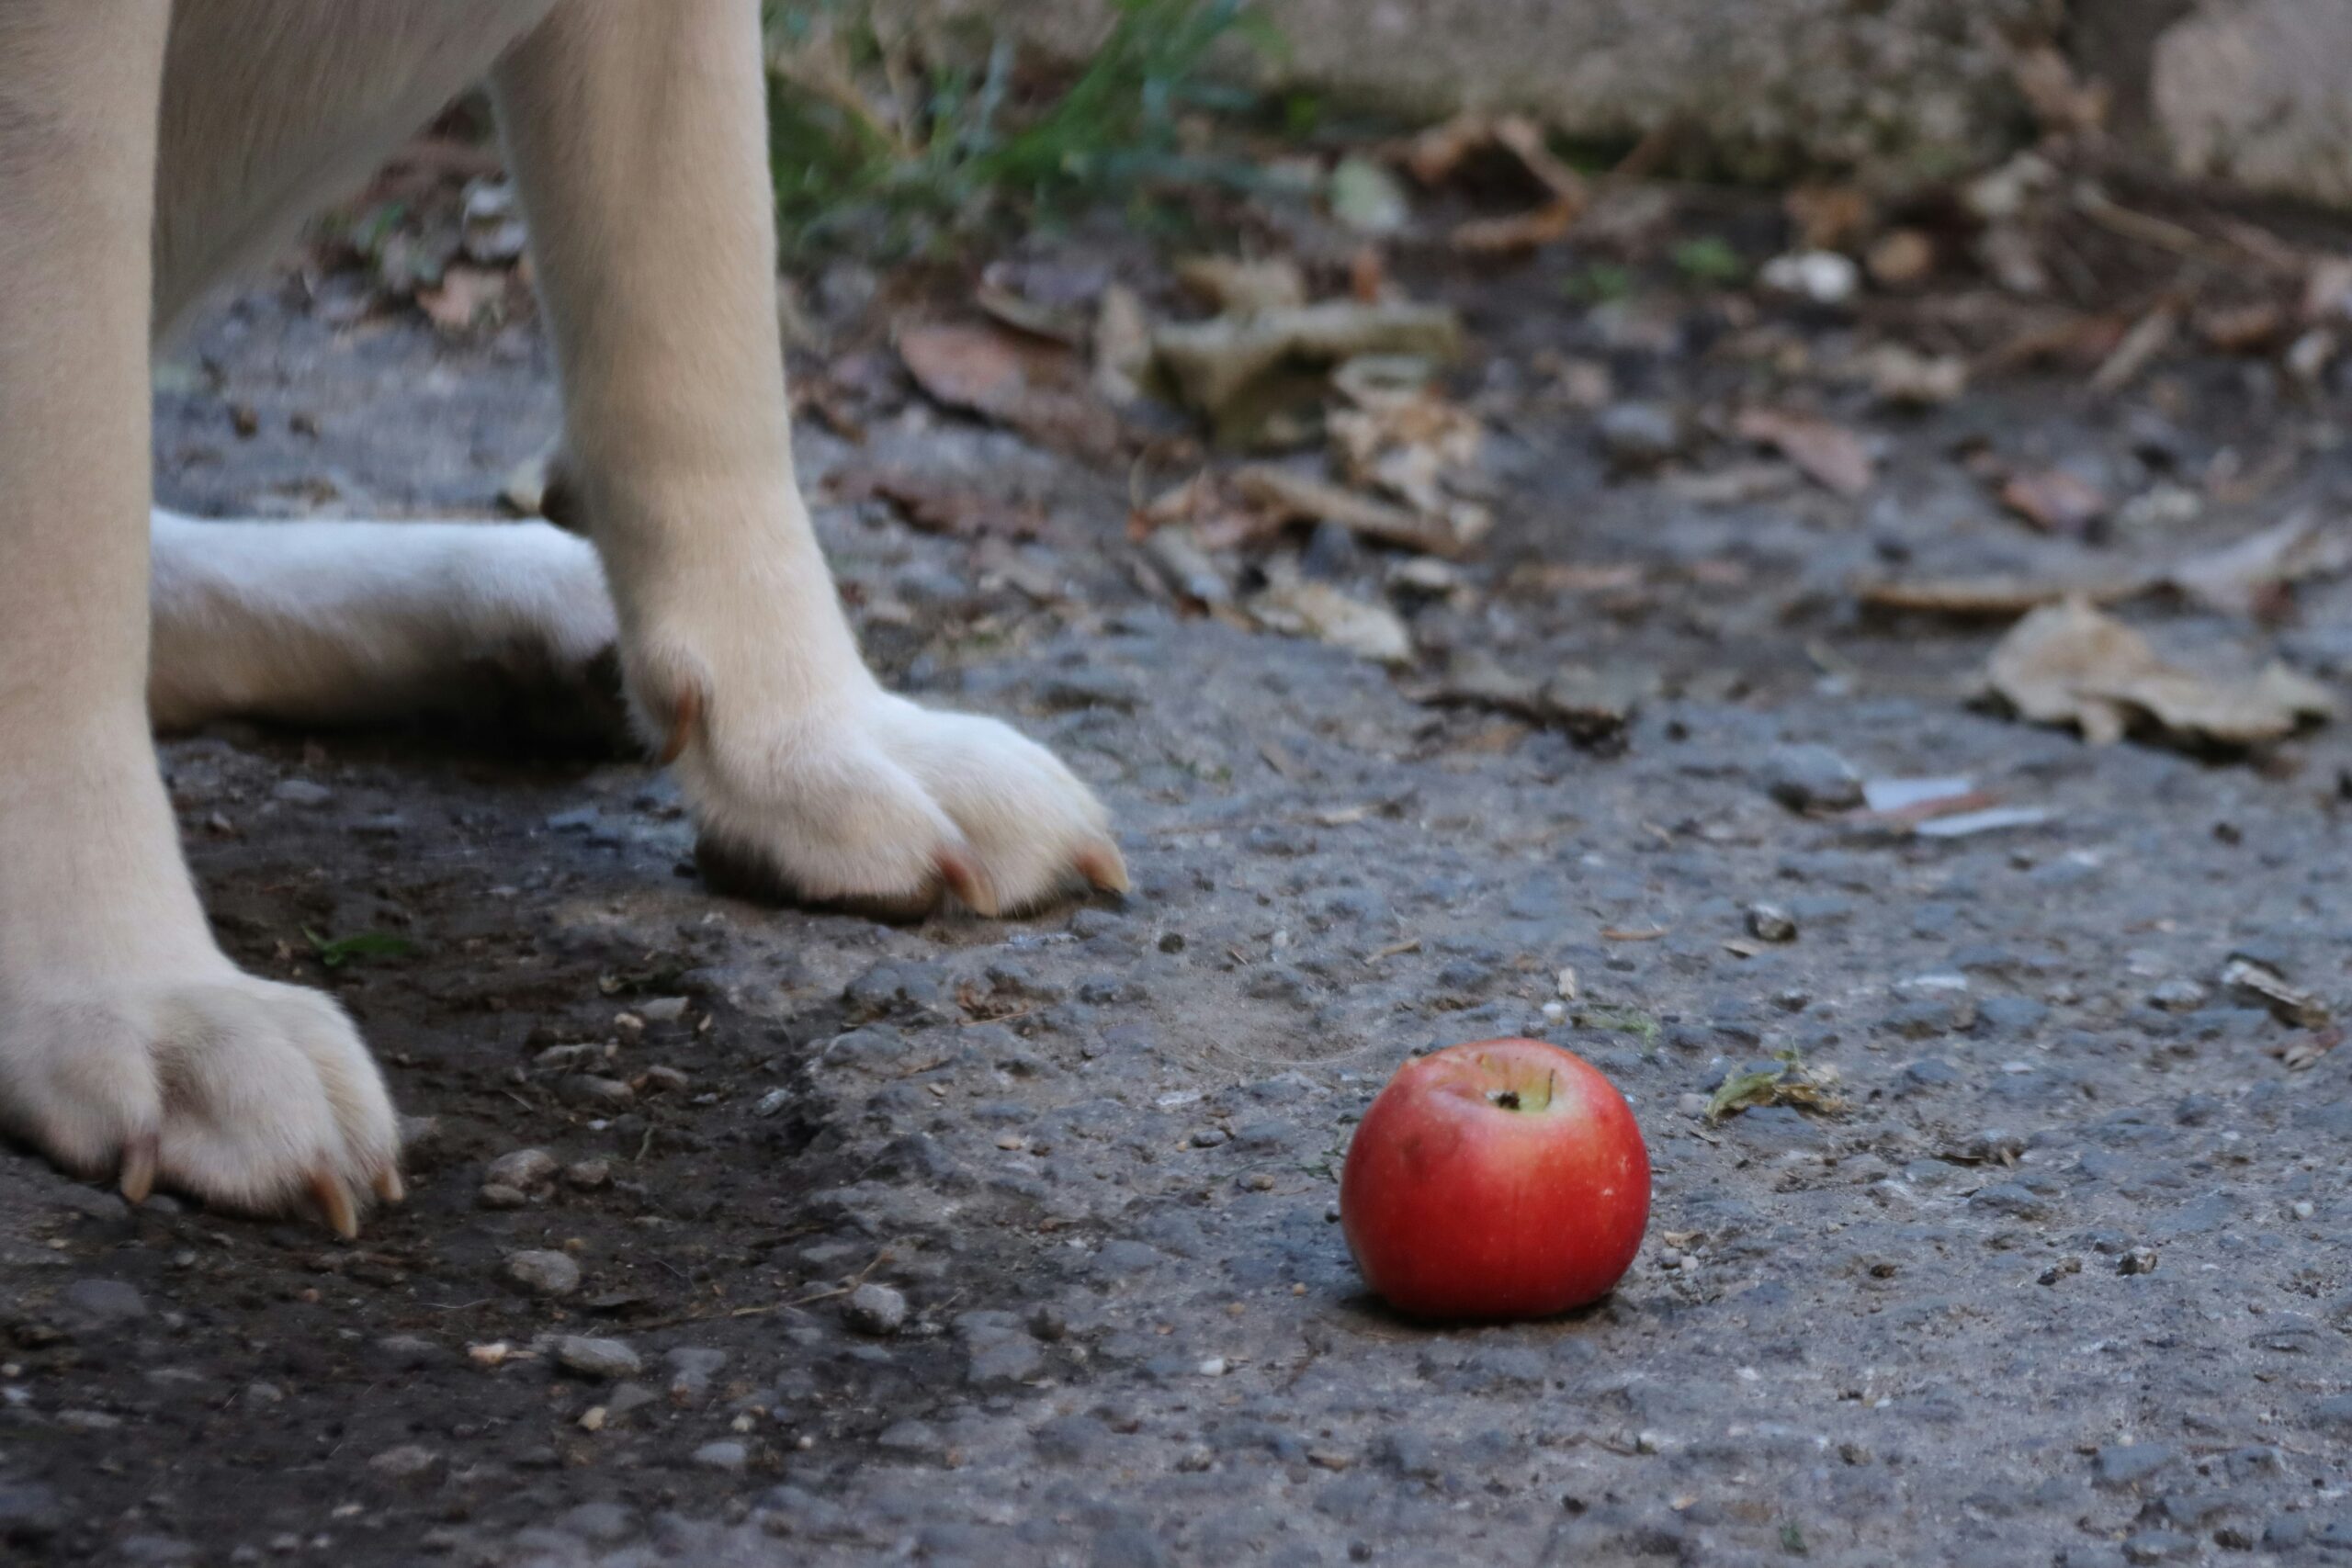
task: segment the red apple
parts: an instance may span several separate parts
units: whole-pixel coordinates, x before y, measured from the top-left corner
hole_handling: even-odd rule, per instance
[[[1650,1198],[1650,1161],[1627,1101],[1601,1074],[1566,1049],[1515,1037],[1456,1045],[1405,1064],[1373,1102],[1351,1139],[1340,1179],[1340,1215],[1347,1242],[1370,1287],[1399,1311],[1417,1317],[1493,1319],[1543,1316],[1591,1302],[1609,1292],[1631,1265],[1645,1229]]]

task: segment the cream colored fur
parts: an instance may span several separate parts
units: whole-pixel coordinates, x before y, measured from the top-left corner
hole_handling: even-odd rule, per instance
[[[400,1196],[396,1128],[384,1079],[338,1007],[322,994],[245,976],[215,946],[178,848],[148,729],[235,712],[308,720],[371,716],[401,706],[469,665],[518,654],[571,671],[617,643],[629,699],[649,740],[669,743],[707,840],[808,897],[920,905],[946,886],[983,912],[1041,902],[1075,880],[1125,886],[1100,804],[1052,755],[996,721],[924,709],[883,691],[861,661],[794,480],[775,299],[757,0],[7,0],[0,6],[0,1125],[77,1172],[114,1175],[134,1199],[160,1180],[220,1204],[266,1213],[308,1207],[348,1235],[371,1197]],[[203,523],[149,511],[149,349],[231,266],[265,255],[452,95],[491,72],[561,370],[567,456],[594,547],[543,525]]]

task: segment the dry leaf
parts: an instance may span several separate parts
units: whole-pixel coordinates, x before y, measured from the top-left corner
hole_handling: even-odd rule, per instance
[[[1093,382],[1096,391],[1114,406],[1123,407],[1138,400],[1153,359],[1149,323],[1139,296],[1125,285],[1112,284],[1103,288],[1093,331]]]
[[[504,300],[509,276],[505,271],[455,265],[445,268],[439,284],[433,288],[417,290],[416,302],[436,327],[446,333],[461,333],[470,328],[485,310]]]
[[[2012,473],[2000,491],[2001,502],[2044,532],[2070,537],[2081,536],[2109,513],[2109,499],[2094,486],[2063,468]]]
[[[1873,214],[1871,200],[1861,189],[1850,185],[1827,186],[1815,184],[1797,186],[1787,192],[1782,200],[1783,210],[1798,233],[1802,248],[1809,250],[1847,250],[1871,225]]]
[[[1965,389],[1968,380],[1967,362],[1956,355],[1927,355],[1896,344],[1880,344],[1863,362],[1874,394],[1883,401],[1904,406],[1923,407],[1951,402]]]
[[[1836,1114],[1847,1109],[1847,1101],[1836,1090],[1838,1077],[1834,1068],[1812,1069],[1792,1061],[1781,1067],[1734,1074],[1725,1078],[1710,1099],[1703,1115],[1711,1124],[1748,1109],[1779,1104],[1823,1114]]]
[[[1515,215],[1466,220],[1454,228],[1449,242],[1456,251],[1472,255],[1498,255],[1533,250],[1566,236],[1583,209],[1579,204],[1565,200],[1554,200],[1535,209]]]
[[[1865,266],[1872,279],[1884,288],[1904,288],[1922,281],[1933,269],[1937,259],[1934,243],[1928,235],[1916,229],[1894,229],[1875,242],[1865,254]]]
[[[1439,515],[1422,514],[1289,469],[1259,463],[1235,470],[1230,480],[1238,494],[1268,513],[1287,519],[1333,523],[1368,538],[1448,558],[1459,556],[1477,541],[1491,523],[1482,511],[1464,513],[1455,508]]]
[[[2306,1070],[2314,1066],[2327,1054],[2342,1043],[2346,1033],[2341,1026],[2330,1026],[2311,1031],[2269,1048],[2267,1053],[2279,1058],[2288,1071],[2294,1072]]]
[[[1215,417],[1235,405],[1256,385],[1298,361],[1325,368],[1363,355],[1403,355],[1442,363],[1459,355],[1462,338],[1458,319],[1449,308],[1407,303],[1362,304],[1345,300],[1218,318],[1204,322],[1160,326],[1153,334],[1155,350],[1186,403]]]
[[[2326,688],[2275,662],[2249,680],[2208,677],[2165,663],[2137,632],[2077,598],[2036,609],[2007,634],[1991,654],[1987,673],[1990,688],[2024,716],[2041,723],[2075,723],[2088,741],[2099,745],[2119,739],[2137,718],[2150,721],[2177,740],[2242,747],[2293,733],[2305,719],[2332,717],[2336,705]]]
[[[1172,591],[1182,598],[1210,609],[1231,603],[1232,592],[1225,577],[1201,547],[1189,527],[1180,524],[1154,529],[1143,541],[1142,547],[1146,557]]]
[[[908,523],[922,532],[956,537],[993,536],[1016,539],[1035,539],[1043,531],[1045,518],[1035,505],[1019,505],[977,492],[966,483],[903,471],[853,468],[835,476],[831,488],[835,499],[846,502],[878,497],[890,502]]]
[[[1866,446],[1854,432],[1822,416],[1753,407],[1738,413],[1734,428],[1743,439],[1775,447],[1812,479],[1838,495],[1853,498],[1866,492],[1873,482],[1874,466]]]
[[[2163,579],[2158,572],[2109,573],[2094,578],[2054,574],[2045,579],[2006,574],[1964,578],[1872,581],[1857,585],[1860,602],[1879,609],[2002,619],[2013,618],[2045,604],[2074,597],[2094,604],[2117,603],[2148,591]]]
[[[2167,303],[2150,311],[2132,328],[2090,378],[2091,389],[2104,395],[2119,391],[2170,344],[2179,327],[2179,310]]]
[[[1273,584],[1249,606],[1253,615],[1271,629],[1292,635],[1306,635],[1370,660],[1391,665],[1410,664],[1415,655],[1410,635],[1400,619],[1384,606],[1356,600],[1326,582],[1279,574]]]
[[[2313,514],[2305,512],[2221,548],[2177,563],[2166,575],[2169,582],[2187,597],[2224,613],[2243,615],[2272,614],[2285,607],[2286,591],[2295,581],[2352,570],[2352,532],[2324,524]]]
[[[1644,674],[1614,670],[1605,674],[1581,667],[1569,667],[1544,682],[1511,671],[1480,650],[1456,650],[1439,682],[1410,693],[1414,700],[1430,705],[1472,707],[1507,714],[1562,730],[1581,745],[1604,747],[1617,739],[1656,682]]]
[[[2233,955],[2226,964],[2220,976],[2222,986],[2266,1007],[2284,1021],[2307,1029],[2324,1029],[2331,1023],[2332,1012],[2325,1001],[2309,989],[2294,985],[2271,965],[2240,955]]]
[[[2209,345],[2223,353],[2250,354],[2265,352],[2278,345],[2285,337],[2289,321],[2285,310],[2275,300],[2264,300],[2245,304],[2211,308],[2199,312],[2195,322],[2198,333]]]
[[[898,349],[910,374],[926,393],[942,403],[978,413],[1045,445],[1100,458],[1116,454],[1121,433],[1115,415],[1090,390],[1088,367],[1069,348],[992,326],[933,325],[911,328],[900,334]]]
[[[1255,314],[1265,310],[1303,307],[1308,299],[1304,276],[1296,264],[1285,258],[1253,260],[1226,257],[1204,256],[1182,259],[1174,265],[1178,282],[1202,295],[1215,310],[1224,314]]]

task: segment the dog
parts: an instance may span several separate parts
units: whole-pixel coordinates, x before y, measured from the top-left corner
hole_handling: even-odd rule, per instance
[[[1052,754],[996,720],[927,709],[883,690],[861,660],[795,480],[779,333],[759,0],[7,0],[0,6],[0,1129],[137,1202],[161,1183],[220,1207],[268,1216],[311,1212],[348,1238],[371,1203],[401,1199],[397,1122],[382,1075],[340,1008],[322,993],[246,976],[217,947],[180,851],[150,728],[235,714],[311,722],[380,716],[516,649],[571,669],[616,649],[633,723],[674,770],[711,852],[808,898],[920,908],[949,893],[982,915],[1032,907],[1084,884],[1124,893],[1128,878],[1102,804]],[[437,110],[487,74],[522,205],[563,393],[562,470],[587,538],[545,525],[198,522],[152,511],[150,354],[202,295],[238,265],[266,258]]]

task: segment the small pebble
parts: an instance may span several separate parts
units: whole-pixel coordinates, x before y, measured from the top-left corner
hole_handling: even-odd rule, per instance
[[[749,1447],[740,1440],[721,1439],[704,1444],[693,1451],[693,1462],[702,1468],[730,1472],[740,1472],[746,1467],[749,1458]]]
[[[503,1185],[526,1193],[553,1183],[560,1164],[552,1154],[543,1148],[526,1147],[510,1152],[491,1162],[484,1173],[486,1185]]]
[[[647,1001],[635,1010],[645,1022],[652,1023],[679,1021],[684,1016],[688,1007],[688,998],[681,996],[654,998]]]
[[[640,1371],[643,1362],[639,1353],[626,1342],[616,1339],[569,1335],[559,1341],[555,1352],[558,1364],[567,1370],[588,1377],[611,1380],[632,1376]]]
[[[509,1255],[504,1269],[509,1280],[531,1294],[550,1298],[568,1296],[580,1286],[582,1276],[578,1264],[569,1256],[559,1251],[526,1250]]]
[[[907,1320],[909,1309],[903,1293],[889,1286],[874,1282],[859,1285],[850,1295],[845,1309],[845,1315],[851,1326],[862,1333],[877,1336],[887,1336],[896,1333]]]
[[[1776,943],[1793,942],[1798,934],[1797,922],[1785,909],[1774,905],[1759,903],[1749,907],[1746,915],[1746,927],[1749,934],[1760,941]]]
[[[2153,1272],[2158,1265],[2158,1255],[2155,1249],[2143,1245],[2127,1249],[2118,1259],[2116,1272],[2120,1275],[2140,1275]]]

